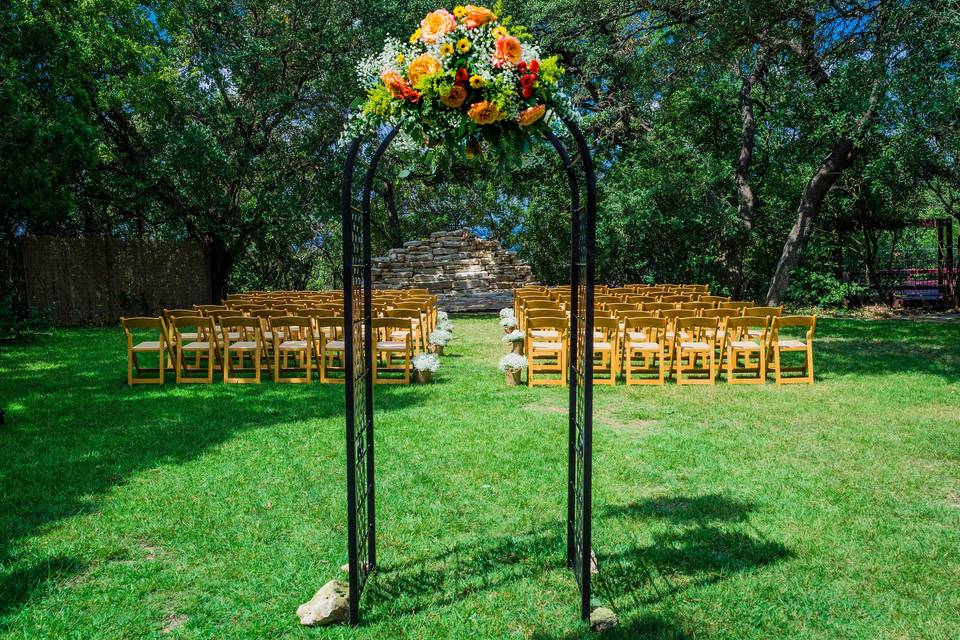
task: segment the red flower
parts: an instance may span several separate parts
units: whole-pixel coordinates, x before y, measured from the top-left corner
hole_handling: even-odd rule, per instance
[[[466,83],[469,78],[469,73],[466,68],[459,68],[456,73],[455,78],[455,83]]]
[[[529,99],[532,95],[533,92],[531,87],[523,87],[521,92],[524,99]]]
[[[527,74],[520,77],[520,83],[523,88],[526,89],[532,88],[533,85],[536,80],[536,76],[531,74]]]
[[[524,61],[520,61],[517,65],[517,69],[522,72],[525,72],[527,69],[527,63]]]
[[[537,74],[538,74],[540,69],[540,65],[538,60],[532,60],[529,65],[529,68],[532,73]]]

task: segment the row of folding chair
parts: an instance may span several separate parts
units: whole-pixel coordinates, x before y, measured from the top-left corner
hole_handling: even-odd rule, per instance
[[[174,313],[165,318],[120,318],[127,344],[127,384],[163,384],[165,370],[173,368],[177,383],[213,383],[215,371],[221,371],[224,383],[260,383],[262,370],[271,371],[275,383],[310,383],[316,375],[320,382],[343,383],[345,360],[342,317],[316,315],[255,317],[239,316],[180,315]],[[376,347],[373,362],[373,379],[376,384],[409,384],[414,353],[412,322],[406,318],[382,317],[372,319]],[[159,360],[156,367],[144,366],[140,357],[152,353]],[[138,334],[151,329],[157,333],[144,340]]]

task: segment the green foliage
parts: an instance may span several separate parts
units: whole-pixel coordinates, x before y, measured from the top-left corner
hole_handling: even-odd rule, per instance
[[[50,319],[50,310],[43,310],[32,307],[21,308],[16,304],[11,296],[0,299],[0,343],[20,342],[29,341],[41,336],[47,336],[52,335],[52,325]]]
[[[870,288],[860,284],[841,281],[833,275],[801,267],[794,271],[787,297],[788,304],[799,306],[828,308],[845,307],[855,304],[859,304],[871,294]]]

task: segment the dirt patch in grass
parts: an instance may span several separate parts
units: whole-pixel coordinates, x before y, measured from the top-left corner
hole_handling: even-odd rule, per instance
[[[163,634],[167,634],[171,633],[185,624],[188,620],[188,616],[181,614],[169,614],[164,621],[164,626],[161,631]]]

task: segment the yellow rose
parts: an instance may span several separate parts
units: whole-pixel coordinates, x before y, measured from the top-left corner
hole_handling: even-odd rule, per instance
[[[418,27],[411,35],[409,39],[410,44],[412,44],[419,40],[421,37],[422,31]]]
[[[475,89],[479,89],[485,85],[485,81],[481,76],[477,75],[472,75],[469,80],[470,86]]]
[[[440,72],[442,68],[440,63],[436,58],[429,54],[423,54],[414,59],[407,68],[407,74],[411,84],[415,86],[419,84],[420,80]]]
[[[502,116],[494,103],[487,101],[480,101],[473,104],[469,109],[467,114],[470,119],[474,122],[481,125],[491,124],[497,122]]]
[[[462,5],[458,5],[453,8],[453,13],[456,18],[463,18],[466,14],[466,9]]]
[[[454,48],[452,44],[448,43],[444,43],[440,48],[440,54],[444,56],[449,56],[454,52]]]
[[[544,115],[546,107],[542,104],[538,104],[525,110],[518,115],[518,122],[521,127],[526,127],[531,125],[540,120]]]
[[[459,108],[463,103],[467,97],[467,93],[466,89],[459,85],[453,85],[450,91],[446,95],[440,96],[440,101],[445,105],[452,108]]]
[[[457,43],[457,49],[462,53],[466,53],[470,51],[472,45],[469,39],[465,38],[460,38]]]
[[[505,36],[509,35],[509,34],[506,28],[502,26],[495,27],[492,32],[493,39],[498,39]]]
[[[426,44],[435,44],[445,35],[451,31],[456,27],[456,19],[450,12],[444,9],[441,9],[427,14],[420,24],[421,38]]]
[[[473,29],[497,20],[497,16],[491,11],[485,7],[472,5],[467,5],[464,7],[465,13],[465,18],[464,23],[468,29]]]

